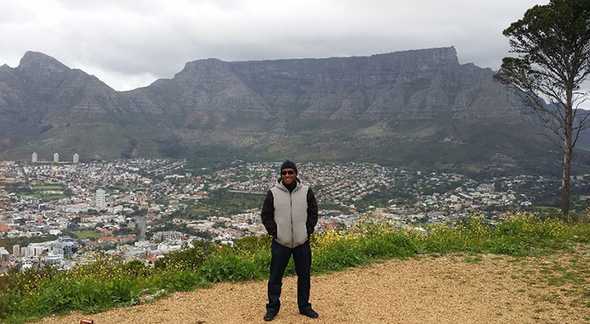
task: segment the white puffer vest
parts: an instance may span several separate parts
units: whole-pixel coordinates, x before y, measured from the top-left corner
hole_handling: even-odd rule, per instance
[[[306,242],[308,238],[306,223],[307,221],[307,195],[309,187],[298,183],[291,193],[282,183],[279,183],[271,189],[273,195],[274,209],[274,219],[277,225],[277,234],[276,241],[282,245],[291,248],[298,246]]]

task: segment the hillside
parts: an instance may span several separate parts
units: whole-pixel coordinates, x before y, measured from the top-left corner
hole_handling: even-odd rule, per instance
[[[590,320],[590,245],[579,245],[575,250],[538,257],[513,257],[488,254],[478,255],[455,254],[444,256],[420,256],[405,260],[394,260],[345,271],[312,277],[312,303],[321,316],[318,320],[309,320],[296,313],[296,277],[287,278],[284,284],[282,309],[274,323],[508,323],[582,323]],[[97,323],[247,323],[262,322],[266,292],[266,281],[251,281],[243,283],[223,283],[191,292],[177,293],[153,303],[88,315],[75,314],[46,318],[38,323],[77,323],[82,318],[92,318]]]
[[[379,54],[370,56],[227,62],[216,59],[190,61],[172,79],[161,79],[146,87],[123,92],[115,91],[97,78],[78,69],[72,69],[44,53],[27,52],[15,68],[4,65],[0,67],[0,159],[30,159],[31,152],[37,151],[41,159],[47,159],[55,151],[66,157],[77,151],[82,160],[140,157],[165,157],[201,159],[205,162],[238,159],[282,159],[285,155],[296,156],[301,160],[359,160],[416,167],[488,169],[502,171],[524,168],[559,168],[559,148],[549,145],[541,129],[533,124],[520,99],[493,78],[494,72],[471,64],[460,64],[456,48],[448,47]],[[583,164],[590,156],[580,153],[574,163]]]
[[[502,222],[493,225],[485,223],[481,217],[473,217],[454,224],[435,224],[422,230],[397,228],[385,223],[375,223],[367,219],[344,231],[329,230],[312,235],[314,285],[312,301],[328,320],[340,321],[338,316],[355,316],[382,321],[393,320],[397,316],[425,316],[424,320],[443,317],[464,316],[526,316],[553,316],[578,319],[589,315],[590,305],[590,224],[585,213],[575,222],[563,222],[554,218],[540,219],[530,214],[507,215]],[[174,311],[177,316],[200,316],[214,322],[236,320],[235,316],[244,316],[246,320],[260,318],[259,309],[265,304],[264,291],[271,257],[269,236],[239,238],[233,246],[193,241],[193,247],[169,253],[151,266],[137,260],[128,261],[116,256],[97,254],[92,262],[79,264],[65,271],[49,268],[12,273],[0,278],[0,320],[9,323],[18,323],[70,312],[105,313],[92,316],[116,316],[138,320],[132,316],[144,316],[146,321],[170,320]],[[295,294],[286,292],[286,311]],[[145,304],[165,295],[174,297],[159,300],[153,305]],[[285,273],[294,274],[295,268],[290,264]],[[399,303],[399,309],[386,306],[393,303]],[[70,315],[64,321],[70,321],[78,315]],[[118,306],[135,308],[112,310]],[[357,304],[363,311],[355,309],[351,304]],[[175,294],[181,291],[191,292],[195,293]]]

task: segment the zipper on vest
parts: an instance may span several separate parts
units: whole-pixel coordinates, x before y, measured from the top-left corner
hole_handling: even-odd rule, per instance
[[[292,192],[289,193],[290,197],[290,210],[291,228],[291,242],[292,240],[291,248],[295,247],[294,246],[294,235],[293,222],[292,199]]]

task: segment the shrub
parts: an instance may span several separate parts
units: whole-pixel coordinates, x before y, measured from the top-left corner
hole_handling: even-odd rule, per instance
[[[428,228],[429,232],[427,235],[421,237],[418,244],[420,252],[435,253],[442,253],[463,251],[467,245],[461,231],[441,224],[442,225],[434,225]]]
[[[136,260],[132,260],[132,261],[125,263],[122,264],[122,271],[131,277],[145,277],[150,275],[152,271],[150,267],[146,266],[142,261]]]
[[[149,291],[154,292],[160,289],[164,289],[171,292],[176,291],[187,291],[197,287],[202,287],[207,285],[206,279],[197,273],[192,271],[182,271],[168,270],[166,271],[158,272],[146,279],[142,286],[147,288]]]
[[[418,250],[416,243],[408,233],[397,231],[399,232],[380,233],[363,240],[360,240],[361,253],[371,258],[404,258],[412,256],[416,254]]]
[[[33,291],[37,288],[39,284],[46,280],[50,280],[59,274],[59,272],[56,268],[52,267],[45,267],[40,269],[29,269],[23,272],[19,272],[13,271],[9,273],[9,278],[6,285],[6,290],[25,291]]]
[[[213,251],[213,246],[210,242],[197,241],[193,242],[194,247],[169,253],[163,258],[156,261],[155,266],[156,269],[176,270],[179,271],[190,270],[192,271],[197,270]]]
[[[115,306],[131,304],[137,298],[138,290],[133,280],[126,279],[100,280],[93,278],[72,279],[63,277],[49,281],[45,281],[39,288],[36,293],[22,301],[23,306],[30,310],[32,314],[40,316],[51,313],[61,313],[73,310],[80,310],[88,312],[95,312]]]
[[[225,251],[223,252],[212,256],[204,263],[200,269],[200,274],[207,280],[211,282],[248,280],[264,278],[266,269],[259,268],[260,263],[257,264],[253,259],[249,258],[241,257],[237,254],[230,251]]]
[[[244,254],[244,255],[256,253],[261,250],[270,249],[272,238],[267,235],[263,236],[254,236],[241,238],[235,241],[234,248],[239,254]]]
[[[347,267],[359,265],[367,263],[369,257],[361,253],[361,246],[358,240],[349,238],[344,238],[342,239],[336,239],[328,245],[319,248],[312,259],[312,268],[317,272],[326,272],[340,270]]]

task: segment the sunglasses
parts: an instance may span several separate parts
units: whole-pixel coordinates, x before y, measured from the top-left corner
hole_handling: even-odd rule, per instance
[[[281,174],[284,175],[291,175],[295,174],[294,171],[288,170],[284,171],[282,171]]]

